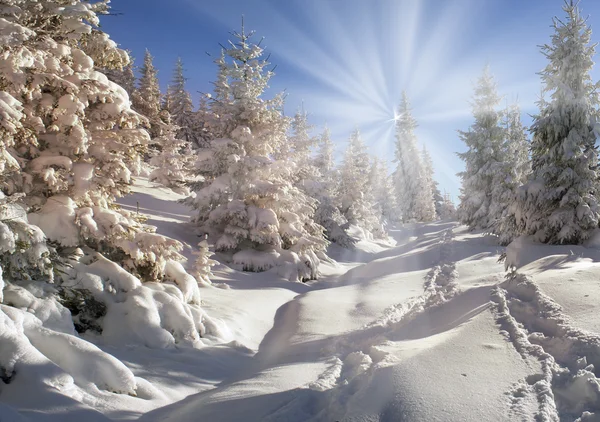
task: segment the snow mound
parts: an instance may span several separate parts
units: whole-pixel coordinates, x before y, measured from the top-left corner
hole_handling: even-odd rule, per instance
[[[0,361],[0,366],[5,382],[9,381],[18,374],[20,365],[36,363],[53,368],[51,378],[46,381],[59,388],[75,383],[82,386],[93,384],[98,388],[118,393],[135,395],[136,383],[133,375],[129,369],[114,357],[105,353],[92,344],[73,335],[59,332],[44,327],[39,319],[27,311],[0,304],[0,325],[2,325],[0,346],[2,350]]]
[[[195,279],[186,272],[180,264],[168,261],[166,268],[168,277],[174,279],[173,283],[168,281],[144,283],[115,263],[96,253],[82,254],[72,261],[62,277],[64,285],[88,290],[94,298],[106,305],[106,313],[101,322],[101,340],[110,345],[141,345],[154,348],[167,348],[186,345],[192,347],[202,347],[202,336],[208,335],[219,338],[223,331],[219,328],[219,323],[211,320],[201,308],[198,285]]]

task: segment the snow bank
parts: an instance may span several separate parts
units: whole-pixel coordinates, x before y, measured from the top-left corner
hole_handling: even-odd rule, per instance
[[[75,336],[54,331],[41,327],[33,316],[27,315],[24,331],[32,346],[36,348],[50,360],[73,377],[78,384],[93,383],[99,388],[118,393],[135,395],[136,383],[133,375],[127,367],[114,357],[104,352],[92,344]]]
[[[33,314],[26,310],[0,305],[0,368],[5,382],[9,382],[13,377],[18,375],[18,365],[37,363],[39,365],[50,366],[49,382],[58,387],[76,383],[80,385],[94,384],[99,388],[118,393],[135,394],[136,385],[133,374],[120,362],[115,358],[105,353],[92,344],[73,335],[59,332],[43,327],[42,322]]]
[[[201,301],[198,283],[195,278],[188,274],[181,263],[173,260],[167,260],[165,268],[165,275],[176,283],[179,287],[183,294],[183,298],[187,304],[188,303],[200,304]]]

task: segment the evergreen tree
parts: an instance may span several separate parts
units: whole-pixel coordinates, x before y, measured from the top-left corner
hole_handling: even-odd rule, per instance
[[[127,65],[120,69],[102,69],[102,72],[107,76],[109,80],[116,83],[122,87],[128,94],[131,101],[132,101],[136,91],[135,83],[134,66],[134,61],[132,57]]]
[[[185,86],[187,78],[184,77],[184,71],[182,59],[178,58],[174,69],[172,82],[167,93],[169,105],[167,109],[171,114],[174,124],[180,128],[176,136],[189,143],[192,147],[196,148],[200,146],[195,130],[196,124],[193,111],[193,105],[190,94],[186,90]]]
[[[521,122],[520,110],[517,104],[513,104],[504,112],[505,138],[502,151],[503,161],[497,165],[497,170],[494,176],[492,192],[492,201],[495,205],[492,214],[494,218],[490,222],[491,231],[500,237],[500,243],[505,244],[509,242],[516,229],[515,213],[517,201],[516,197],[519,186],[525,183],[531,169],[528,154],[528,143],[524,128]]]
[[[326,128],[319,138],[317,154],[313,161],[317,174],[316,180],[311,184],[307,184],[307,191],[309,195],[317,200],[318,204],[315,213],[314,218],[316,222],[325,228],[325,232],[327,239],[343,247],[350,247],[355,244],[355,240],[347,234],[348,222],[339,209],[341,205],[339,198],[339,176],[334,164],[334,147],[330,137],[330,131]]]
[[[211,267],[217,264],[217,261],[210,258],[215,254],[209,251],[209,246],[207,241],[208,240],[204,239],[198,243],[198,249],[195,253],[196,257],[197,257],[194,263],[194,272],[193,274],[198,282],[207,284],[211,284],[210,279],[213,275],[211,269]]]
[[[204,93],[200,98],[198,110],[194,113],[193,120],[193,131],[197,140],[198,146],[200,148],[206,148],[210,147],[210,143],[215,137],[211,129],[214,125],[214,115],[210,112],[209,105],[209,100],[210,96]]]
[[[25,209],[21,203],[22,195],[18,194],[7,197],[0,190],[0,304],[3,299],[2,291],[6,282],[11,282],[17,280],[38,280],[42,279],[53,280],[53,270],[56,259],[56,251],[46,243],[46,238],[40,228],[29,223]]]
[[[161,111],[167,111],[171,116],[173,111],[172,92],[173,90],[171,85],[168,85],[164,95],[162,95],[161,106]]]
[[[4,194],[25,193],[23,205],[29,209],[28,222],[38,226],[49,240],[67,247],[85,246],[104,253],[135,272],[156,280],[163,275],[165,262],[170,259],[181,259],[179,242],[152,235],[138,220],[114,204],[115,198],[128,193],[132,172],[139,168],[148,135],[140,126],[142,118],[131,110],[128,96],[124,88],[109,80],[99,69],[121,69],[129,64],[129,56],[98,28],[98,14],[107,13],[107,2],[89,3],[73,1],[48,0],[42,5],[24,0],[14,0],[11,7],[0,6],[0,16],[13,35],[4,39],[3,54],[0,58],[0,165],[3,169],[1,188]],[[19,57],[35,57],[35,60],[13,60]],[[150,237],[154,240],[152,246],[146,246]]]
[[[325,127],[317,142],[317,150],[316,155],[313,160],[315,166],[323,178],[328,179],[332,178],[335,170],[334,155],[334,145],[331,139],[331,134],[329,129]]]
[[[407,95],[403,92],[396,121],[396,148],[394,161],[397,165],[394,175],[394,185],[402,221],[432,221],[435,217],[432,188],[426,179],[417,146],[415,131],[417,124],[412,114]]]
[[[341,211],[349,223],[365,229],[373,235],[381,237],[385,235],[377,210],[373,206],[373,196],[369,182],[370,159],[358,128],[351,135],[348,146],[345,152],[339,175],[340,183]]]
[[[531,148],[532,172],[528,182],[519,189],[517,209],[515,213],[516,226],[515,233],[533,235],[541,242],[577,244],[587,239],[598,226],[599,217],[596,190],[598,184],[596,138],[593,130],[598,104],[597,84],[593,83],[590,76],[596,44],[590,44],[591,32],[575,3],[571,1],[562,8],[567,15],[565,20],[554,19],[552,41],[541,48],[549,63],[541,73],[543,92],[551,95],[548,103],[542,99],[539,103],[540,113],[533,118]]]
[[[454,204],[449,195],[447,193],[443,196],[443,200],[440,209],[439,218],[443,220],[452,220],[456,218],[456,209]]]
[[[518,104],[514,103],[507,108],[506,115],[506,139],[505,146],[507,157],[511,161],[512,177],[518,186],[525,183],[531,171],[531,163],[529,157],[529,142],[523,125],[521,119],[521,111]]]
[[[232,261],[245,270],[260,271],[276,267],[291,279],[303,280],[317,278],[319,258],[327,243],[323,235],[323,228],[311,220],[317,203],[291,184],[291,176],[287,164],[273,160],[273,154],[286,143],[289,120],[282,115],[282,95],[269,99],[261,98],[273,73],[264,69],[269,63],[261,58],[263,49],[250,40],[251,34],[244,33],[243,27],[241,33],[235,33],[237,40],[217,61],[219,69],[215,89],[216,94],[209,105],[215,116],[214,131],[223,136],[212,141],[210,149],[199,150],[199,173],[205,180],[196,186],[196,196],[187,201],[199,211],[194,220],[201,231],[214,237],[216,251],[230,252]]]
[[[303,109],[297,111],[292,120],[291,127],[292,133],[289,139],[289,143],[292,149],[290,156],[291,160],[295,167],[295,177],[301,185],[308,178],[314,178],[316,169],[311,163],[312,148],[317,144],[317,138],[309,134],[313,128],[308,121],[308,114]]]
[[[389,172],[386,161],[374,156],[371,160],[370,180],[369,184],[371,189],[374,202],[374,207],[380,220],[386,225],[396,221],[397,217],[397,204],[392,177]]]
[[[502,176],[502,164],[505,158],[503,147],[505,131],[500,125],[501,114],[496,109],[500,101],[491,71],[487,65],[475,88],[475,92],[472,104],[475,121],[467,131],[459,131],[460,137],[467,146],[467,152],[457,154],[465,163],[465,171],[458,174],[462,179],[461,195],[458,213],[460,221],[473,229],[488,229],[496,219],[500,218],[504,204],[500,199],[500,193],[492,199],[492,192],[499,175]]]
[[[161,150],[156,156],[151,159],[150,164],[156,167],[149,175],[149,179],[170,188],[175,192],[185,195],[189,195],[189,189],[185,186],[191,175],[193,162],[195,158],[190,150],[188,143],[176,137],[177,127],[171,124],[170,117],[167,111],[162,111],[161,116],[164,123],[163,134],[155,140],[161,146]]]
[[[424,172],[428,185],[431,186],[433,202],[435,213],[437,217],[441,216],[441,210],[443,206],[444,202],[444,198],[441,193],[438,186],[438,182],[433,177],[434,172],[432,159],[425,145],[424,145],[422,150],[421,157]]]
[[[147,49],[144,58],[144,63],[140,70],[141,75],[138,88],[133,97],[132,103],[135,110],[146,117],[149,120],[150,126],[149,130],[151,138],[155,138],[161,135],[163,125],[159,115],[160,109],[160,96],[161,96],[158,77],[158,72],[153,64],[153,57]]]

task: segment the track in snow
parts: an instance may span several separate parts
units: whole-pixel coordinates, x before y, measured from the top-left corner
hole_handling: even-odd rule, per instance
[[[558,304],[543,293],[530,277],[515,272],[507,275],[507,280],[496,288],[492,293],[497,321],[518,352],[526,359],[537,359],[541,364],[541,373],[528,377],[517,384],[510,393],[512,402],[511,411],[515,421],[523,417],[522,410],[525,402],[533,397],[538,403],[538,411],[535,420],[541,422],[596,422],[600,421],[600,374],[600,336],[577,329],[571,323]]]
[[[383,312],[382,316],[359,330],[349,333],[340,340],[323,351],[329,356],[333,355],[330,367],[314,382],[308,386],[311,390],[328,391],[329,395],[325,408],[316,415],[313,420],[323,421],[342,420],[346,417],[346,405],[352,396],[359,393],[362,387],[370,385],[376,369],[385,363],[388,353],[378,347],[391,340],[397,341],[401,340],[403,329],[416,317],[429,309],[441,305],[460,293],[456,263],[452,260],[454,236],[453,229],[449,228],[443,232],[438,243],[439,255],[437,262],[426,275],[423,286],[423,294],[388,308]]]

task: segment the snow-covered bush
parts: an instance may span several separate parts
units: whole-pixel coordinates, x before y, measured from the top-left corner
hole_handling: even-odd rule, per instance
[[[195,197],[187,200],[198,212],[194,219],[201,232],[210,234],[215,240],[216,251],[230,252],[233,261],[248,270],[260,271],[268,268],[264,265],[254,265],[257,261],[248,257],[259,253],[277,257],[268,266],[277,266],[286,262],[296,269],[290,273],[292,279],[314,279],[318,276],[319,253],[323,251],[327,243],[323,235],[323,228],[312,220],[317,203],[292,184],[292,171],[285,162],[275,160],[272,155],[287,142],[286,133],[290,122],[282,114],[282,95],[269,100],[261,98],[273,73],[265,70],[267,62],[261,59],[263,49],[250,41],[250,36],[243,32],[235,35],[239,41],[231,46],[217,62],[219,69],[218,78],[215,84],[215,97],[211,99],[210,108],[216,117],[215,131],[224,137],[212,140],[210,148],[198,150],[198,173],[206,180],[196,185]]]

